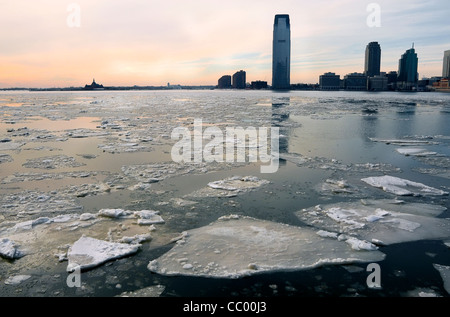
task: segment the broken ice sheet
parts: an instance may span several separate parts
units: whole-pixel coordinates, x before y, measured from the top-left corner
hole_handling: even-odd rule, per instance
[[[15,242],[10,240],[11,239],[4,238],[0,240],[0,257],[3,257],[9,259],[17,259],[22,257],[26,254],[23,251],[19,250],[19,248]]]
[[[46,193],[47,192],[25,191],[17,193],[12,193],[7,195],[3,195],[0,199],[0,213],[4,215],[18,215],[20,216],[36,214],[59,213],[67,213],[80,211],[84,208],[75,201],[73,197],[67,197],[67,195],[62,195],[56,192]]]
[[[43,157],[32,159],[28,159],[22,166],[29,168],[52,169],[63,168],[84,166],[86,164],[77,162],[75,158],[64,155],[57,155],[53,156]]]
[[[347,264],[359,262],[376,262],[384,259],[384,254],[379,251],[356,251],[344,242],[319,236],[315,231],[305,227],[299,227],[241,216],[232,215],[219,218],[216,222],[209,225],[188,231],[180,241],[167,253],[149,263],[148,267],[150,271],[165,275],[185,275],[221,278],[236,278],[265,272],[286,271],[309,269],[329,264]]]
[[[412,138],[396,139],[388,139],[370,138],[371,141],[384,143],[390,145],[388,144],[403,146],[409,146],[426,145],[439,144],[439,142],[431,141],[427,139],[416,139]]]
[[[208,183],[207,186],[190,194],[186,195],[186,197],[195,197],[199,198],[204,197],[234,197],[236,196],[258,188],[271,182],[254,176],[247,176],[243,177],[239,176],[234,176],[223,180],[215,181]]]
[[[450,266],[446,266],[438,264],[433,264],[434,268],[439,271],[440,274],[444,284],[444,287],[448,294],[450,294]]]
[[[98,216],[109,218],[123,219],[138,218],[137,224],[141,225],[145,225],[160,224],[165,222],[163,218],[159,215],[159,211],[151,210],[146,210],[134,211],[119,209],[103,209],[98,212]]]
[[[406,156],[424,156],[435,155],[438,153],[430,151],[429,151],[423,148],[414,148],[409,147],[405,148],[397,148],[396,150],[397,152]]]
[[[306,209],[296,212],[297,217],[302,221],[320,230],[356,237],[377,244],[384,245],[403,242],[430,239],[445,239],[450,237],[450,219],[435,218],[447,209],[441,206],[428,204],[414,203],[408,203],[396,200],[362,200],[358,202],[344,202],[322,206],[318,206]]]
[[[387,175],[382,176],[364,178],[361,180],[372,186],[383,189],[385,191],[396,195],[405,196],[411,196],[442,195],[447,195],[450,193],[420,183],[414,182],[404,179]]]
[[[68,257],[69,262],[66,271],[71,272],[78,268],[81,270],[92,268],[100,265],[110,260],[121,258],[135,253],[139,250],[140,246],[139,244],[130,244],[110,242],[84,236],[83,236],[78,240],[69,248]]]
[[[0,153],[0,164],[2,163],[11,162],[13,161],[12,157],[10,155],[6,154]]]

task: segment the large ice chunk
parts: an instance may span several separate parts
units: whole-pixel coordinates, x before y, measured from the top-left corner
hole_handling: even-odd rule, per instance
[[[434,268],[439,271],[440,275],[443,280],[445,290],[450,294],[450,266],[446,266],[438,264],[433,264]]]
[[[414,182],[404,179],[387,175],[382,176],[363,178],[362,181],[374,187],[381,188],[385,191],[396,195],[405,196],[411,195],[415,196],[434,195],[448,195],[448,192],[431,187],[418,182]]]
[[[379,251],[356,251],[348,244],[343,241],[318,235],[315,231],[305,227],[299,227],[241,216],[226,216],[207,226],[188,231],[169,252],[149,263],[148,267],[150,271],[165,275],[185,275],[221,278],[235,278],[264,272],[308,269],[328,264],[345,264],[357,262],[372,262],[381,261],[385,255]]]
[[[269,181],[253,176],[247,176],[243,177],[239,176],[234,176],[229,178],[208,183],[207,186],[188,195],[185,196],[190,197],[232,197],[249,192],[269,183]]]
[[[0,257],[3,257],[9,259],[15,259],[23,257],[25,254],[21,251],[18,248],[18,247],[15,242],[14,242],[7,238],[4,238],[0,240]]]
[[[69,262],[67,268],[67,272],[73,272],[76,268],[80,268],[80,270],[92,268],[100,265],[110,260],[116,259],[136,253],[140,249],[140,244],[130,244],[109,242],[88,237],[83,236],[78,240],[69,248],[68,257]]]
[[[358,202],[345,202],[323,206],[317,206],[312,208],[304,209],[296,213],[299,219],[308,224],[324,231],[348,235],[378,244],[389,244],[427,239],[445,239],[450,237],[450,220],[442,218],[434,218],[447,209],[445,207],[428,204],[414,203],[407,203],[397,200],[362,200]]]

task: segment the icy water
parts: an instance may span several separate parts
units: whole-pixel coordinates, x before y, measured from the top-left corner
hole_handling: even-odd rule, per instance
[[[0,296],[121,296],[300,296],[328,297],[345,296],[449,296],[450,256],[450,202],[450,94],[432,93],[302,92],[277,93],[268,91],[140,91],[114,92],[1,92],[0,100]],[[204,127],[215,127],[224,131],[228,127],[280,127],[279,170],[271,174],[261,173],[260,162],[175,163],[170,153],[176,141],[170,137],[176,127],[192,128],[199,118]],[[85,247],[89,254],[73,254],[82,236],[139,250],[85,268],[76,276],[68,268],[75,260],[88,263],[103,251]],[[367,280],[372,271],[366,269],[370,263],[378,263],[380,287],[369,287]],[[75,276],[81,285],[70,285],[68,278]]]

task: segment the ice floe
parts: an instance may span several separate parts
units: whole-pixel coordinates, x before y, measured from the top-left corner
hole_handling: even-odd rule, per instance
[[[15,275],[7,278],[4,282],[7,285],[16,285],[20,284],[25,281],[32,277],[30,276],[32,275]]]
[[[297,217],[305,223],[318,229],[321,235],[332,236],[336,233],[338,239],[357,238],[378,245],[386,245],[396,243],[429,239],[448,239],[450,235],[450,219],[436,218],[447,209],[443,206],[418,203],[411,203],[395,200],[362,200],[354,202],[345,202],[309,208],[296,212]],[[354,243],[351,239],[348,243]]]
[[[138,218],[137,223],[140,225],[145,225],[160,224],[165,222],[163,218],[159,215],[159,211],[151,210],[146,210],[134,211],[119,209],[103,209],[98,212],[99,216],[111,218]]]
[[[399,172],[400,170],[399,168],[387,163],[344,163],[336,159],[330,159],[322,157],[307,157],[300,154],[290,153],[280,153],[280,159],[293,163],[299,166],[324,170],[339,171],[350,173],[380,172],[386,173]]]
[[[423,148],[397,148],[396,150],[397,152],[406,156],[424,156],[435,155],[438,153],[436,152],[429,151]]]
[[[67,271],[71,272],[78,268],[81,270],[89,269],[100,265],[108,261],[130,255],[138,252],[141,244],[114,243],[84,236],[83,236],[70,247],[67,255],[69,263],[68,262]]]
[[[39,214],[49,214],[58,213],[60,214],[80,211],[84,208],[79,203],[75,202],[74,197],[68,197],[57,192],[50,192],[22,191],[22,192],[7,194],[0,198],[0,213],[7,215],[16,215],[21,216]]]
[[[220,278],[236,278],[264,272],[285,271],[307,269],[330,264],[346,264],[360,262],[373,262],[380,261],[384,258],[384,254],[377,250],[367,251],[357,251],[343,241],[321,237],[315,231],[305,227],[300,227],[235,215],[221,217],[215,222],[203,227],[187,231],[176,243],[170,251],[149,263],[148,267],[150,271],[165,275],[179,275],[202,276]]]
[[[13,160],[13,158],[8,154],[6,154],[0,153],[0,165],[1,163],[12,162]]]
[[[448,294],[450,294],[450,266],[447,266],[439,264],[433,264],[434,267],[440,274],[444,284],[444,287]]]
[[[186,197],[234,197],[241,194],[254,190],[262,186],[270,183],[269,181],[253,176],[235,176],[225,179],[211,182],[207,184],[207,186],[190,194],[186,195]]]
[[[438,195],[448,195],[449,193],[442,190],[438,189],[425,185],[421,183],[415,182],[400,178],[387,175],[382,176],[363,178],[362,181],[374,187],[380,188],[387,192],[397,195],[403,196],[407,196],[411,195],[415,196]]]
[[[28,168],[53,169],[72,167],[78,167],[86,165],[76,161],[75,158],[64,155],[55,155],[57,156],[42,157],[34,159],[30,159],[22,165]]]
[[[428,140],[430,139],[416,139],[412,138],[396,139],[388,139],[370,138],[371,141],[384,143],[390,145],[388,144],[403,146],[409,146],[426,145],[430,145],[439,144],[439,142]]]
[[[3,257],[7,259],[17,259],[22,257],[25,255],[23,251],[19,250],[19,249],[15,242],[10,240],[6,238],[2,238],[4,239],[0,239],[0,257]]]

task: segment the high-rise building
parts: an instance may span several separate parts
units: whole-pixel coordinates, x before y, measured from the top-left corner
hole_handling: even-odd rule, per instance
[[[450,50],[448,50],[444,52],[443,68],[443,72],[442,77],[445,78],[450,78]]]
[[[246,87],[246,72],[242,70],[240,70],[233,75],[233,78],[232,87],[236,89],[245,89]]]
[[[272,89],[278,90],[290,88],[290,62],[291,46],[290,23],[289,15],[285,14],[280,14],[275,16],[273,35],[273,54],[272,77]]]
[[[231,76],[229,75],[223,75],[218,81],[218,88],[221,89],[228,89],[232,87],[231,80]]]
[[[381,48],[378,42],[372,42],[367,45],[365,55],[365,68],[364,72],[366,76],[371,77],[380,75],[381,61]]]
[[[410,90],[417,89],[418,75],[418,58],[416,53],[414,47],[404,53],[399,61],[399,69],[397,83],[397,87],[402,90]]]
[[[339,90],[340,88],[340,75],[335,75],[337,74],[329,72],[319,76],[319,84],[320,90]]]

